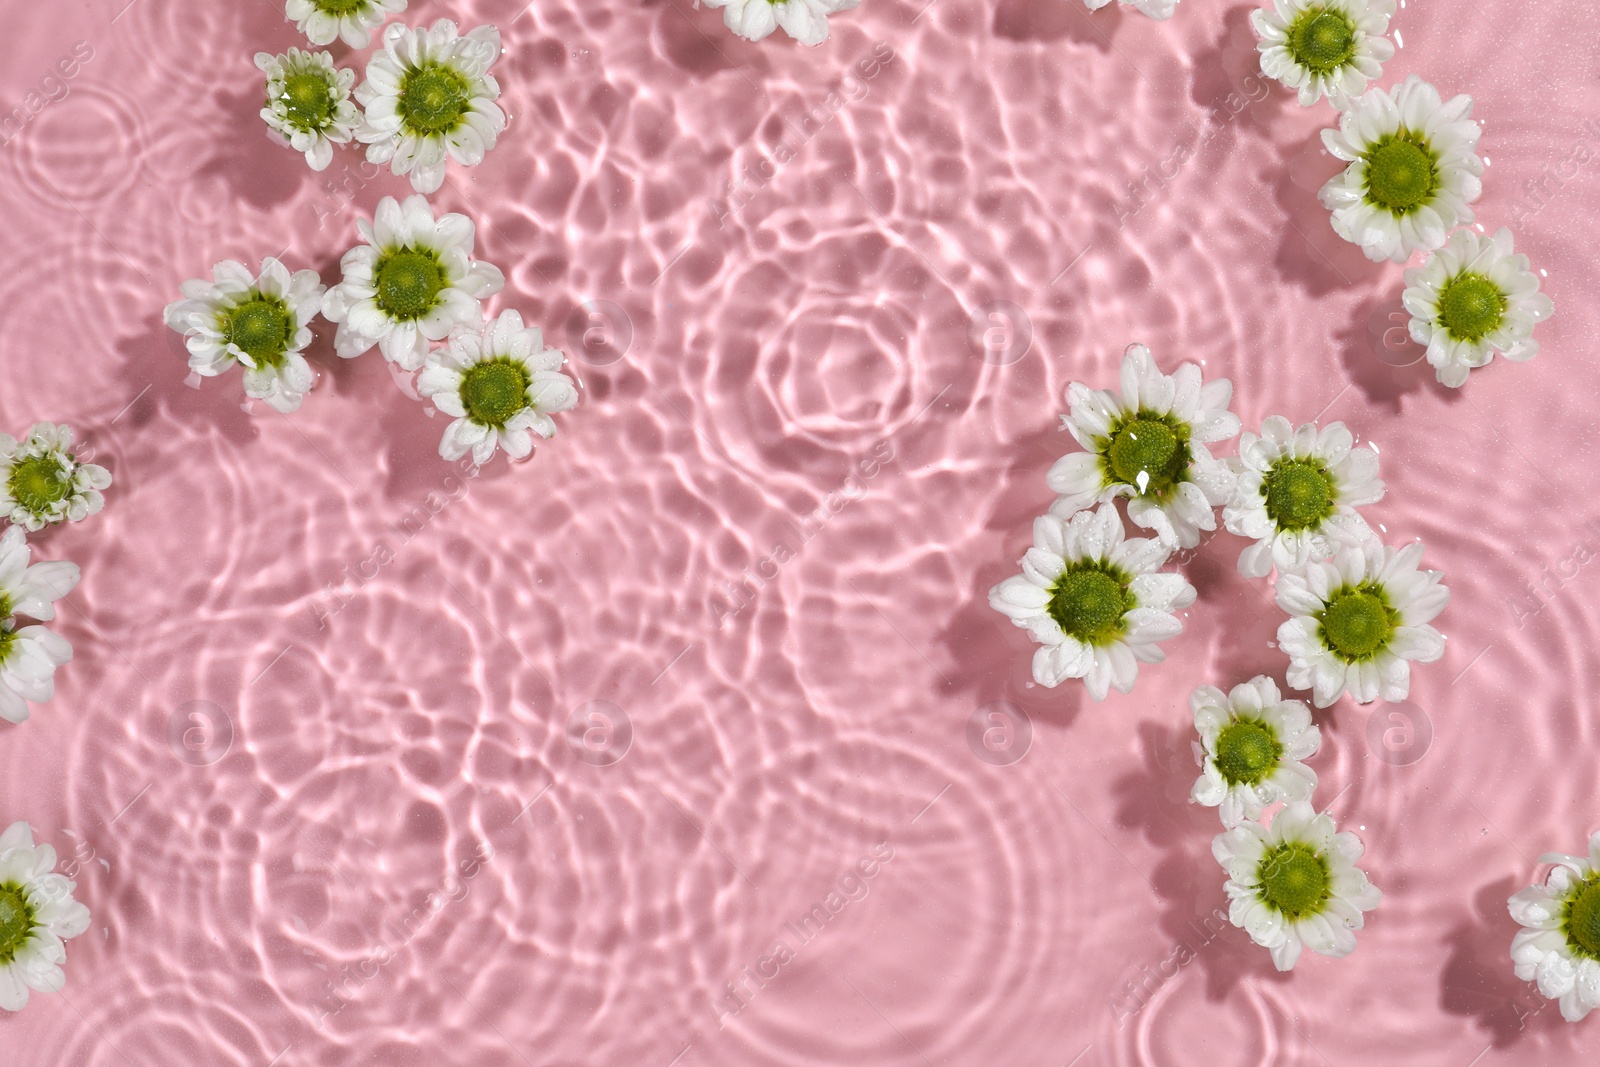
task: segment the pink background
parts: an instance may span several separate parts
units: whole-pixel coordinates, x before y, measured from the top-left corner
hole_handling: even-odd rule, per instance
[[[275,0],[6,2],[0,50],[0,110],[46,104],[0,151],[0,427],[68,420],[117,477],[101,516],[38,540],[39,555],[83,565],[58,627],[78,649],[53,702],[0,733],[0,821],[26,819],[61,852],[95,921],[69,948],[68,988],[0,1021],[0,1063],[14,1065],[701,1065],[1553,1064],[1593,1059],[1596,1021],[1571,1027],[1510,973],[1505,901],[1547,849],[1580,850],[1592,827],[1600,740],[1588,704],[1600,667],[1600,470],[1595,464],[1594,180],[1600,48],[1570,5],[1490,0],[1411,5],[1386,82],[1414,71],[1476,99],[1488,163],[1480,219],[1513,226],[1558,305],[1532,364],[1496,364],[1449,392],[1392,332],[1401,277],[1334,236],[1314,191],[1335,169],[1316,139],[1333,114],[1256,81],[1247,3],[1186,0],[1168,24],[1068,0],[866,0],[819,49],[742,42],[688,1],[415,3],[406,21],[498,22],[509,131],[479,169],[453,171],[434,202],[479,221],[481,253],[509,278],[490,310],[516,306],[571,355],[584,399],[531,462],[462,483],[435,452],[444,421],[398,387],[377,353],[340,363],[324,323],[310,354],[323,380],[293,417],[245,404],[237,374],[192,388],[161,307],[216,260],[276,254],[329,280],[380,196],[410,190],[344,150],[324,176],[266,138],[253,53],[303,43]],[[1167,662],[1103,705],[1030,685],[1026,638],[986,606],[1050,499],[1043,472],[1070,444],[1057,423],[1068,381],[1107,385],[1132,340],[1232,379],[1242,418],[1341,419],[1381,448],[1389,495],[1370,512],[1396,542],[1420,536],[1454,592],[1444,661],[1420,670],[1401,718],[1343,703],[1323,713],[1317,801],[1367,841],[1366,869],[1386,894],[1352,957],[1277,974],[1242,932],[1206,919],[1223,901],[1212,811],[1191,807],[1190,688],[1283,671],[1269,586],[1234,573],[1241,539],[1219,533],[1182,564],[1201,594]],[[968,743],[968,720],[996,700],[1027,713],[1032,744],[1020,762]],[[979,358],[993,300],[1023,309],[1032,346],[1015,362]],[[719,209],[732,180],[782,138],[784,160]],[[805,944],[785,925],[830,902],[838,912]],[[65,84],[42,81],[79,41],[94,53]],[[715,609],[728,584],[750,581],[741,611]],[[843,80],[883,42],[874,78]]]

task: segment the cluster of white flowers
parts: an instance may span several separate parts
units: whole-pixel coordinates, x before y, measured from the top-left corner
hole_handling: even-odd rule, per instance
[[[266,101],[260,113],[267,126],[305,156],[311,168],[320,172],[331,163],[334,144],[363,143],[369,163],[389,164],[395,176],[408,175],[417,192],[434,193],[443,183],[447,157],[466,167],[479,164],[506,127],[506,116],[497,103],[501,90],[489,70],[502,51],[498,28],[485,24],[462,35],[453,21],[441,18],[428,28],[390,24],[381,35],[381,46],[368,61],[363,83],[355,88],[355,71],[336,67],[329,52],[289,49],[285,54],[257,53],[255,63],[266,75]],[[363,49],[388,15],[405,11],[408,0],[287,0],[286,14],[315,45],[325,45],[340,37],[352,48]]]
[[[1483,129],[1471,118],[1472,98],[1464,94],[1445,101],[1436,87],[1413,73],[1392,91],[1368,87],[1395,50],[1386,35],[1395,0],[1273,0],[1252,15],[1263,73],[1298,91],[1301,104],[1309,106],[1325,96],[1341,113],[1338,128],[1323,130],[1324,147],[1349,166],[1324,185],[1319,195],[1339,236],[1360,246],[1370,260],[1403,263],[1418,250],[1426,254],[1421,265],[1405,271],[1404,305],[1411,315],[1409,330],[1444,385],[1460,388],[1472,370],[1486,365],[1497,352],[1512,362],[1532,359],[1539,347],[1530,337],[1535,325],[1551,316],[1554,307],[1525,256],[1514,253],[1512,234],[1503,227],[1492,236],[1466,227],[1476,221],[1470,204],[1480,197],[1485,163],[1475,152]]]

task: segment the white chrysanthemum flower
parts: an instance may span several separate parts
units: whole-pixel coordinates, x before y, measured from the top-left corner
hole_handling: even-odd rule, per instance
[[[181,284],[183,298],[168,305],[163,315],[170,328],[185,335],[191,369],[204,377],[218,376],[236,363],[243,365],[245,393],[284,413],[297,411],[315,378],[301,352],[313,338],[308,324],[321,306],[324,288],[316,271],[307,269],[291,273],[273,256],[263,260],[259,277],[238,261],[224,260],[213,267],[213,280],[191,279]]]
[[[70,662],[73,654],[70,642],[42,626],[33,625],[16,628],[14,619],[0,622],[0,717],[14,723],[24,722],[29,716],[29,703],[45,703],[54,696],[54,676],[56,668]]]
[[[1280,574],[1276,586],[1277,604],[1291,616],[1278,628],[1278,645],[1291,658],[1286,680],[1292,689],[1311,689],[1316,707],[1328,707],[1347,689],[1357,703],[1404,700],[1409,692],[1411,662],[1434,663],[1444,654],[1444,637],[1429,624],[1446,607],[1450,595],[1438,571],[1418,571],[1424,547],[1419,540],[1397,550],[1372,539],[1361,545],[1340,549],[1330,560],[1310,563],[1299,571]]]
[[[1127,348],[1120,370],[1121,393],[1070,383],[1067,394],[1071,412],[1062,421],[1087,452],[1067,454],[1054,464],[1046,476],[1050,488],[1061,495],[1051,512],[1063,517],[1123,495],[1129,497],[1128,514],[1134,524],[1154,531],[1167,548],[1190,548],[1198,545],[1201,531],[1217,528],[1213,507],[1227,503],[1233,491],[1234,475],[1226,464],[1213,458],[1204,444],[1228,440],[1240,432],[1240,419],[1229,411],[1232,384],[1225,378],[1202,384],[1200,368],[1192,363],[1181,364],[1173,375],[1161,375],[1145,346],[1136,344]]]
[[[442,437],[439,454],[447,460],[458,460],[470,451],[475,465],[483,466],[501,446],[516,460],[525,457],[533,450],[533,435],[549,439],[557,429],[550,413],[572,409],[579,399],[573,381],[559,370],[566,360],[559,350],[545,347],[539,328],[525,328],[519,312],[509,309],[480,329],[460,328],[452,332],[448,345],[429,354],[416,388],[439,409],[455,418]]]
[[[259,113],[270,128],[285,137],[293,149],[304,154],[312,170],[323,171],[332,161],[333,145],[349,143],[361,118],[350,96],[355,74],[351,69],[335,69],[331,56],[325,52],[306,52],[292,47],[283,55],[257,52],[254,63],[267,75],[266,104]]]
[[[1543,886],[1534,885],[1508,898],[1510,916],[1524,928],[1513,937],[1511,955],[1517,979],[1536,982],[1541,995],[1559,1001],[1562,1018],[1575,1023],[1600,1005],[1600,832],[1590,838],[1587,858],[1551,852],[1540,857],[1540,864],[1554,864]]]
[[[828,38],[828,14],[857,7],[861,0],[704,0],[708,8],[722,8],[725,25],[736,34],[752,41],[761,41],[780,26],[792,38],[805,45],[818,45]]]
[[[1311,713],[1301,701],[1283,699],[1275,683],[1267,676],[1258,676],[1225,694],[1209,684],[1198,687],[1191,696],[1191,706],[1200,739],[1202,772],[1192,788],[1192,800],[1207,807],[1218,807],[1222,825],[1229,828],[1258,817],[1264,808],[1279,801],[1309,801],[1317,781],[1315,773],[1302,762],[1320,748],[1320,731],[1312,724]]]
[[[1170,18],[1175,11],[1178,0],[1120,0],[1124,5],[1134,7],[1152,19],[1163,20]],[[1110,3],[1110,0],[1083,0],[1090,11],[1098,10]]]
[[[0,622],[12,623],[17,615],[41,621],[51,621],[55,615],[54,604],[73,590],[80,581],[81,573],[77,565],[68,561],[53,561],[30,563],[31,551],[21,526],[13,525],[0,535]]]
[[[1334,106],[1341,108],[1381,74],[1381,64],[1394,56],[1394,44],[1384,36],[1395,10],[1394,0],[1270,0],[1269,5],[1252,13],[1251,22],[1257,36],[1262,73],[1297,91],[1301,105],[1310,106],[1325,95]]]
[[[1525,255],[1514,254],[1512,233],[1504,227],[1488,238],[1465,228],[1454,231],[1446,244],[1419,267],[1406,270],[1403,303],[1412,316],[1409,327],[1412,339],[1428,348],[1427,357],[1441,383],[1456,388],[1464,384],[1471,369],[1485,366],[1498,351],[1505,359],[1522,362],[1537,354],[1539,344],[1530,338],[1534,326],[1553,314],[1553,301],[1539,290],[1540,282]]]
[[[465,167],[478,164],[506,127],[506,115],[495,102],[501,91],[488,69],[502,52],[498,28],[488,24],[458,37],[456,23],[442,18],[427,30],[394,25],[385,32],[383,49],[372,56],[356,96],[365,109],[365,119],[355,136],[367,146],[367,160],[377,164],[390,163],[394,175],[409,175],[414,190],[433,194],[443,183],[447,154]]]
[[[1196,592],[1180,573],[1155,573],[1165,563],[1169,551],[1155,539],[1126,539],[1115,505],[1108,503],[1093,511],[1080,512],[1067,520],[1050,513],[1034,520],[1034,545],[1021,560],[1022,574],[1005,580],[990,591],[988,602],[1041,645],[1033,659],[1033,677],[1049,688],[1069,678],[1084,678],[1091,698],[1103,701],[1110,687],[1127,694],[1136,682],[1139,663],[1160,663],[1165,657],[1158,643],[1182,632],[1182,622],[1172,613],[1192,605]]]
[[[54,872],[57,858],[54,848],[48,844],[36,846],[28,822],[16,822],[0,835],[0,1008],[17,1012],[27,1005],[31,991],[58,992],[65,984],[64,964],[67,956],[62,941],[78,936],[88,928],[91,916],[86,906],[72,898],[76,883]]]
[[[475,226],[466,216],[451,212],[436,218],[425,197],[413,194],[402,205],[390,196],[380,200],[372,224],[363,219],[356,224],[365,244],[352,248],[342,257],[343,280],[328,290],[321,306],[325,317],[339,325],[334,346],[341,357],[354,358],[377,344],[386,359],[408,371],[421,368],[431,341],[445,340],[453,327],[479,324],[482,320],[481,299],[501,290],[505,278],[497,267],[471,259],[475,241]]]
[[[1469,204],[1480,196],[1484,163],[1475,153],[1482,127],[1470,118],[1472,99],[1463,93],[1444,104],[1436,87],[1413,74],[1391,94],[1375,88],[1350,101],[1337,128],[1322,131],[1323,143],[1334,156],[1350,163],[1346,170],[1328,181],[1320,191],[1320,200],[1332,213],[1332,228],[1343,238],[1359,245],[1369,260],[1403,262],[1416,250],[1430,251],[1444,245],[1447,233],[1455,226],[1475,220]]]
[[[1384,484],[1378,477],[1378,454],[1372,447],[1353,448],[1353,437],[1343,423],[1335,422],[1320,430],[1309,422],[1296,430],[1282,416],[1269,416],[1263,423],[1260,437],[1245,431],[1240,437],[1239,474],[1232,499],[1223,512],[1224,525],[1232,533],[1257,540],[1239,555],[1238,570],[1248,577],[1264,577],[1275,568],[1283,572],[1332,556],[1339,547],[1359,544],[1371,535],[1370,529],[1354,508],[1378,501],[1384,494]]]
[[[1230,922],[1247,931],[1255,943],[1270,950],[1274,964],[1280,972],[1294,968],[1304,947],[1328,957],[1345,957],[1357,947],[1354,931],[1364,927],[1364,912],[1377,908],[1383,895],[1355,865],[1364,849],[1354,832],[1337,832],[1331,816],[1316,813],[1307,801],[1296,801],[1279,810],[1269,828],[1251,820],[1218,835],[1212,842],[1213,855],[1229,875],[1224,889],[1230,900]]]
[[[396,14],[406,11],[407,0],[286,0],[286,20],[294,22],[313,44],[327,45],[340,38],[353,49],[363,49],[369,44],[372,30],[381,25],[391,13]]]
[[[109,487],[113,478],[102,465],[78,462],[71,450],[73,437],[70,427],[41,421],[31,428],[28,436],[20,442],[9,434],[0,433],[0,515],[31,532],[66,521],[79,521],[102,510],[104,502],[102,491]]]

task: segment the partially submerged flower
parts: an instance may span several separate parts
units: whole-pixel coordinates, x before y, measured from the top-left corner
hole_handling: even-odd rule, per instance
[[[1443,103],[1437,88],[1413,74],[1392,93],[1375,88],[1350,101],[1337,129],[1324,129],[1322,139],[1329,152],[1351,165],[1324,185],[1319,198],[1332,213],[1332,226],[1339,236],[1360,246],[1370,260],[1403,262],[1415,251],[1430,251],[1444,245],[1447,233],[1458,224],[1471,223],[1475,216],[1468,205],[1479,197],[1484,164],[1475,152],[1482,130],[1471,118],[1472,98],[1463,94]]]
[[[1120,373],[1121,392],[1091,389],[1076,381],[1067,388],[1070,412],[1062,421],[1087,452],[1069,453],[1054,464],[1046,476],[1050,488],[1061,495],[1052,510],[1063,517],[1121,496],[1129,497],[1128,514],[1133,524],[1153,530],[1169,549],[1197,546],[1201,531],[1217,528],[1213,508],[1229,501],[1235,480],[1227,465],[1213,458],[1205,445],[1230,439],[1240,432],[1240,419],[1228,410],[1232,385],[1226,378],[1203,383],[1199,366],[1185,362],[1171,375],[1160,374],[1146,346],[1134,344],[1125,351]]]
[[[818,45],[828,38],[827,15],[859,6],[860,0],[705,0],[707,8],[722,8],[725,25],[738,35],[752,41],[762,40],[780,27],[792,38],[804,45]]]
[[[1230,876],[1224,887],[1230,902],[1229,921],[1246,931],[1255,943],[1268,949],[1279,972],[1293,969],[1305,947],[1328,957],[1344,957],[1356,948],[1355,931],[1364,927],[1364,913],[1380,905],[1382,894],[1355,865],[1364,851],[1360,840],[1351,832],[1338,832],[1330,815],[1316,813],[1307,801],[1296,801],[1279,810],[1269,828],[1251,820],[1221,833],[1213,840],[1213,855]]]
[[[559,370],[566,360],[559,350],[545,347],[539,328],[525,328],[519,312],[509,309],[480,329],[460,328],[452,333],[448,345],[430,353],[416,387],[443,412],[456,418],[443,434],[439,454],[451,461],[472,453],[474,465],[483,466],[500,446],[513,458],[522,459],[533,450],[533,436],[551,438],[557,429],[550,413],[568,410],[577,404],[578,395],[572,380]]]
[[[436,218],[425,197],[413,194],[402,205],[390,196],[380,200],[372,223],[359,219],[357,226],[365,244],[354,246],[342,258],[343,281],[328,290],[322,302],[323,315],[339,325],[334,345],[340,357],[354,358],[377,344],[386,359],[409,371],[421,368],[430,342],[446,339],[453,326],[478,324],[482,318],[480,299],[501,290],[505,278],[497,267],[471,259],[475,241],[475,225],[463,215],[451,212]]]
[[[66,424],[36,423],[23,441],[0,432],[0,515],[31,532],[66,521],[79,521],[101,510],[104,503],[102,492],[113,482],[110,473],[100,465],[78,462],[72,451],[72,430]]]
[[[1535,885],[1515,893],[1508,902],[1511,917],[1524,928],[1513,937],[1510,953],[1517,979],[1536,982],[1541,996],[1558,1001],[1564,1020],[1578,1022],[1600,1004],[1600,832],[1590,837],[1587,857],[1547,852],[1539,863],[1553,865],[1543,885]]]
[[[389,163],[395,176],[407,175],[418,193],[434,193],[443,182],[447,155],[466,167],[478,164],[506,127],[506,116],[497,104],[499,85],[487,71],[501,53],[499,31],[492,25],[481,26],[459,36],[455,22],[441,18],[428,29],[393,26],[384,34],[383,49],[374,54],[356,96],[365,109],[365,118],[355,137],[367,145],[367,160],[378,164]]]
[[[274,257],[265,258],[258,276],[238,261],[224,260],[213,267],[213,280],[191,279],[182,283],[183,298],[165,307],[164,318],[170,328],[185,335],[191,369],[203,376],[218,376],[236,363],[244,367],[245,394],[264,401],[279,412],[297,411],[315,378],[301,352],[313,338],[308,324],[321,306],[324,288],[316,271],[307,269],[291,273]]]
[[[267,125],[287,139],[293,149],[303,153],[314,171],[323,171],[331,163],[334,144],[350,143],[361,118],[350,96],[355,73],[348,69],[336,69],[327,52],[306,52],[291,47],[284,55],[257,52],[254,63],[267,75],[266,102],[260,113]]]
[[[1533,327],[1553,314],[1553,301],[1539,290],[1540,282],[1525,255],[1514,254],[1512,233],[1504,227],[1488,238],[1465,228],[1456,230],[1445,245],[1419,267],[1406,270],[1403,303],[1412,316],[1408,329],[1414,342],[1427,346],[1427,357],[1441,383],[1456,388],[1464,384],[1471,370],[1487,365],[1497,351],[1508,361],[1529,361],[1538,352],[1538,342],[1531,339]]]
[[[1257,818],[1264,808],[1279,801],[1309,801],[1317,781],[1315,773],[1301,761],[1313,755],[1320,746],[1320,734],[1303,702],[1283,699],[1275,683],[1267,676],[1258,676],[1226,693],[1215,687],[1203,684],[1193,692],[1190,703],[1201,744],[1202,772],[1192,788],[1192,798],[1201,805],[1218,808],[1223,827],[1234,827],[1244,820]]]
[[[0,1008],[17,1012],[27,1005],[31,991],[58,992],[65,985],[63,940],[76,937],[87,929],[91,918],[87,908],[71,896],[77,884],[54,870],[57,859],[54,848],[48,844],[36,846],[28,822],[16,822],[0,835]]]
[[[294,22],[314,45],[327,45],[340,38],[353,49],[363,49],[369,44],[372,30],[381,25],[389,16],[406,10],[408,0],[286,0],[286,19]]]
[[[67,641],[41,625],[18,626],[20,617],[49,622],[55,615],[55,603],[74,589],[81,578],[78,566],[68,561],[55,561],[30,564],[31,552],[21,527],[13,524],[0,537],[0,717],[17,724],[29,718],[29,703],[43,703],[53,697],[55,668],[72,660],[72,648]]]
[[[1297,430],[1280,415],[1266,418],[1259,436],[1244,431],[1240,439],[1239,476],[1232,499],[1222,514],[1227,530],[1256,541],[1239,555],[1238,570],[1248,577],[1264,577],[1275,568],[1283,572],[1332,556],[1339,547],[1361,544],[1372,532],[1354,508],[1375,502],[1383,496],[1384,484],[1378,477],[1378,453],[1370,447],[1353,447],[1353,437],[1341,421],[1320,429],[1308,422]]]
[[[1381,74],[1381,64],[1394,56],[1395,46],[1384,35],[1395,10],[1394,0],[1269,0],[1268,5],[1252,13],[1251,22],[1259,41],[1261,72],[1298,92],[1300,104],[1310,106],[1325,95],[1334,106],[1343,107]]]
[[[1005,580],[990,591],[988,602],[1041,645],[1033,659],[1033,676],[1038,683],[1052,688],[1068,678],[1084,678],[1091,699],[1103,700],[1112,686],[1125,694],[1133,689],[1140,663],[1159,663],[1165,656],[1158,643],[1182,632],[1182,623],[1173,613],[1194,603],[1195,589],[1178,573],[1155,573],[1165,562],[1169,551],[1154,539],[1126,539],[1115,504],[1108,503],[1093,511],[1080,512],[1067,521],[1051,513],[1034,520],[1034,546],[1022,557],[1022,574]]]
[[[1448,604],[1450,595],[1440,572],[1417,570],[1424,549],[1420,540],[1397,550],[1370,539],[1362,545],[1340,549],[1329,561],[1308,563],[1302,570],[1279,575],[1276,586],[1277,604],[1291,616],[1278,628],[1278,644],[1292,661],[1286,677],[1291,689],[1311,689],[1316,707],[1327,707],[1347,690],[1357,703],[1404,700],[1409,692],[1411,662],[1433,663],[1443,656],[1444,638],[1430,623]]]

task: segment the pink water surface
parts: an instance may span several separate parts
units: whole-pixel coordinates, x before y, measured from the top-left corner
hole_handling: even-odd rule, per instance
[[[570,354],[584,397],[531,462],[464,480],[435,453],[445,420],[406,393],[377,354],[339,362],[324,323],[311,352],[322,382],[292,417],[245,402],[237,374],[193,388],[161,307],[219,258],[283,257],[332,281],[359,218],[408,187],[344,151],[321,177],[265,136],[253,53],[303,43],[275,0],[3,3],[0,106],[30,119],[0,150],[0,427],[68,420],[117,477],[101,516],[39,539],[39,554],[83,565],[58,627],[77,648],[53,702],[0,733],[0,823],[26,818],[63,856],[95,921],[69,948],[68,987],[0,1020],[0,1065],[617,1065],[1491,1065],[1593,1063],[1600,1019],[1572,1027],[1510,973],[1505,900],[1549,849],[1578,850],[1597,823],[1600,497],[1593,356],[1600,46],[1574,4],[1444,0],[1401,10],[1392,80],[1414,71],[1476,99],[1488,165],[1480,218],[1514,227],[1558,305],[1535,362],[1491,365],[1458,393],[1437,386],[1396,329],[1400,268],[1372,264],[1333,234],[1314,191],[1336,168],[1316,138],[1333,113],[1256,82],[1247,3],[1186,0],[1168,24],[1071,0],[865,0],[819,48],[741,41],[687,0],[414,3],[407,22],[498,23],[509,131],[480,168],[452,171],[435,204],[468,214],[509,283],[490,308],[518,308]],[[1269,586],[1235,574],[1241,539],[1218,533],[1181,564],[1201,593],[1167,662],[1103,704],[1030,683],[1026,637],[986,606],[1050,499],[1042,475],[1071,442],[1057,427],[1068,381],[1107,385],[1132,340],[1232,379],[1243,419],[1342,420],[1381,449],[1389,495],[1370,512],[1396,542],[1421,536],[1454,592],[1444,661],[1418,670],[1409,706],[1325,710],[1317,801],[1367,841],[1366,867],[1386,895],[1348,960],[1308,957],[1289,975],[1213,915],[1223,902],[1213,811],[1192,807],[1190,689],[1283,671]],[[829,920],[806,941],[794,926],[819,905]]]

